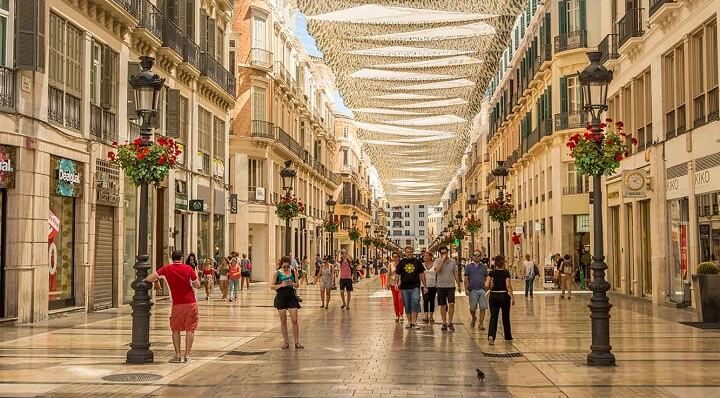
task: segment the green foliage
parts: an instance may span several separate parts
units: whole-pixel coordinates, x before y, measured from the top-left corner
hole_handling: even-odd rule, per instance
[[[570,156],[575,159],[575,166],[578,173],[595,176],[608,175],[614,174],[620,163],[628,154],[625,140],[630,135],[623,131],[623,123],[619,121],[615,123],[615,130],[610,130],[607,125],[612,124],[612,119],[606,119],[606,123],[601,123],[599,131],[594,132],[589,125],[586,130],[582,135],[578,133],[571,136],[566,145],[570,150]],[[636,145],[638,140],[631,138],[631,144]]]
[[[111,163],[115,164],[121,168],[134,185],[138,186],[144,183],[153,184],[158,184],[162,182],[172,169],[176,166],[177,158],[181,153],[180,149],[172,138],[166,138],[161,136],[154,142],[143,142],[142,138],[137,138],[133,141],[125,144],[119,145],[114,141],[112,145],[116,148],[116,152],[111,150],[108,154],[108,158]]]
[[[280,202],[276,204],[276,213],[280,219],[285,220],[292,220],[298,216],[305,211],[305,207],[303,203],[297,198],[294,196],[292,197],[283,197]]]
[[[697,270],[697,274],[700,275],[711,275],[718,274],[719,272],[718,267],[712,262],[703,262],[698,265]]]
[[[356,229],[352,229],[348,232],[348,236],[351,241],[358,241],[360,238],[360,232]]]

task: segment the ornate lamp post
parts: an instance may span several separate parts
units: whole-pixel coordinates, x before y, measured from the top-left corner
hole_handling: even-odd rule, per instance
[[[351,220],[351,231],[357,232],[357,227],[358,217],[355,211],[354,210],[350,218]],[[353,259],[357,259],[356,246],[356,240],[352,240],[353,244],[353,248],[352,251],[353,255]]]
[[[153,287],[151,283],[145,281],[151,267],[149,263],[148,248],[148,229],[149,187],[148,183],[142,183],[140,187],[140,194],[138,232],[138,244],[136,262],[134,267],[136,271],[136,279],[131,285],[135,292],[131,303],[132,311],[132,340],[130,344],[131,349],[126,353],[126,362],[130,364],[141,364],[154,362],[154,355],[150,348],[149,336],[150,332],[150,310],[152,305],[149,290]],[[159,99],[159,93],[164,84],[164,79],[150,71],[154,63],[154,58],[142,55],[140,62],[142,70],[129,78],[129,83],[134,90],[137,113],[142,122],[140,129],[140,137],[143,146],[150,146],[153,133],[153,129],[150,124],[153,117],[157,115]]]
[[[282,179],[283,189],[285,194],[285,198],[289,199],[291,198],[294,182],[296,175],[296,171],[292,167],[292,160],[288,160],[284,162],[285,167],[280,170],[280,175]],[[286,217],[285,224],[285,241],[284,254],[289,255],[291,248],[291,219]]]
[[[457,252],[458,256],[457,264],[459,277],[460,281],[460,291],[462,288],[462,279],[463,271],[461,263],[462,253],[462,239],[456,238],[458,242]],[[459,209],[455,217],[457,221],[457,229],[462,231],[463,224],[462,222],[464,217],[462,213]]]
[[[509,172],[505,166],[503,161],[497,161],[497,167],[493,169],[492,174],[497,178],[498,200],[503,204],[505,200],[505,195],[504,190],[506,189],[505,182],[506,178]],[[505,241],[504,222],[500,221],[499,224],[499,254],[504,257],[505,255]]]
[[[474,220],[475,214],[475,210],[477,203],[478,205],[478,200],[474,194],[471,194],[467,201],[467,205],[469,209],[470,213],[470,219]],[[474,243],[475,233],[474,228],[470,233],[471,237],[469,249],[470,254],[474,253],[475,248]]]
[[[605,277],[606,266],[604,259],[602,209],[602,175],[593,175],[593,260],[590,267],[593,274],[593,278],[589,285],[593,293],[590,301],[589,308],[591,312],[592,330],[592,343],[590,347],[591,351],[587,357],[587,364],[591,366],[615,366],[615,357],[611,350],[609,331],[609,323],[611,306],[606,292],[611,288]],[[608,86],[613,77],[613,72],[606,69],[600,62],[602,52],[595,51],[586,53],[591,63],[581,72],[577,74],[583,90],[583,98],[586,111],[590,113],[593,136],[603,134],[600,126],[602,113],[608,109],[607,102]]]
[[[328,199],[325,203],[327,207],[329,216],[329,222],[334,222],[334,212],[336,203],[331,194]],[[335,259],[334,246],[334,234],[331,230],[330,235],[330,245],[329,243],[330,256]]]
[[[366,241],[366,251],[365,249],[366,257],[366,273],[365,271],[366,278],[370,278],[370,272],[369,274],[370,266],[370,255],[369,257],[370,251],[369,253],[370,245],[370,237],[371,225],[368,221],[365,225]]]

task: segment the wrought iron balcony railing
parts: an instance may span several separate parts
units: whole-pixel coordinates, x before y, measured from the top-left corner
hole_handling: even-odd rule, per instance
[[[163,16],[157,7],[148,0],[144,0],[141,4],[140,11],[141,15],[139,20],[138,27],[142,27],[147,29],[160,40],[164,39],[162,33],[163,23]]]
[[[259,66],[267,68],[271,68],[273,64],[272,63],[272,52],[264,49],[256,48],[252,48],[250,52],[250,64],[252,65]]]
[[[200,68],[201,74],[208,77],[234,98],[236,95],[236,78],[216,60],[211,54],[204,52],[200,53]]]
[[[627,10],[626,14],[617,22],[618,32],[618,46],[620,47],[633,37],[641,37],[644,33],[642,18],[642,8],[633,8]]]
[[[252,137],[272,139],[275,139],[273,128],[273,124],[271,122],[256,120],[251,120],[251,130],[250,132]]]
[[[618,34],[612,33],[606,36],[598,45],[598,51],[602,53],[602,56],[599,63],[603,64],[611,59],[615,59],[619,58],[618,49]]]
[[[588,122],[587,117],[587,113],[583,110],[574,110],[567,112],[562,112],[555,115],[554,122],[554,127],[555,131],[570,129],[581,128],[585,128]]]
[[[183,56],[183,60],[199,70],[200,68],[200,47],[193,41],[191,37],[187,36],[184,39]]]
[[[184,49],[186,45],[183,32],[177,24],[169,18],[165,17],[163,20],[162,46],[169,48],[177,54],[181,56],[184,55]]]
[[[580,30],[559,35],[554,38],[554,43],[555,53],[557,53],[573,49],[583,48],[587,47],[587,32],[584,30]]]
[[[670,3],[675,3],[675,0],[649,0],[649,16],[651,16],[656,12],[664,5]]]
[[[15,70],[4,66],[0,66],[0,109],[10,109],[14,110],[16,106],[16,98],[15,89],[16,85],[15,80]]]

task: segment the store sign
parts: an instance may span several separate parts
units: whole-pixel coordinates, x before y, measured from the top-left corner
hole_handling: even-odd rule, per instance
[[[187,195],[182,193],[176,192],[175,195],[175,209],[180,210],[188,210],[188,200]]]
[[[96,164],[95,185],[97,195],[96,202],[99,204],[111,206],[115,207],[119,206],[120,201],[119,178],[119,170],[116,166],[109,164],[103,160],[98,160]]]
[[[15,184],[15,171],[14,166],[16,162],[16,148],[14,147],[0,145],[0,189],[4,188],[7,189],[14,188]]]
[[[577,215],[575,216],[576,222],[576,233],[586,233],[590,232],[590,216],[588,215]]]
[[[55,170],[55,178],[53,181],[54,188],[53,186],[52,192],[59,196],[72,197],[77,197],[81,196],[82,190],[82,177],[81,168],[82,166],[75,162],[67,159],[51,157],[51,168]]]
[[[266,192],[264,187],[256,187],[255,196],[255,200],[257,201],[264,202],[266,199]]]
[[[716,166],[708,169],[699,171],[694,174],[695,193],[698,194],[704,193],[713,192],[720,189],[720,166]]]
[[[237,194],[230,194],[229,204],[230,206],[230,214],[237,214],[238,208],[238,201]]]
[[[666,180],[665,185],[665,189],[666,197],[668,200],[680,198],[688,196],[688,176],[686,175]]]
[[[189,207],[190,211],[199,212],[205,211],[204,210],[204,200],[190,200],[189,203]]]

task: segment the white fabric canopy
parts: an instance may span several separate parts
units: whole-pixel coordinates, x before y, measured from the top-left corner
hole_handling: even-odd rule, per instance
[[[460,165],[469,140],[473,118],[477,115],[487,84],[496,72],[502,52],[507,45],[510,31],[517,16],[527,5],[528,0],[293,0],[308,19],[308,27],[324,56],[325,62],[336,76],[336,84],[345,102],[354,114],[358,136],[376,168],[390,202],[437,203]]]

